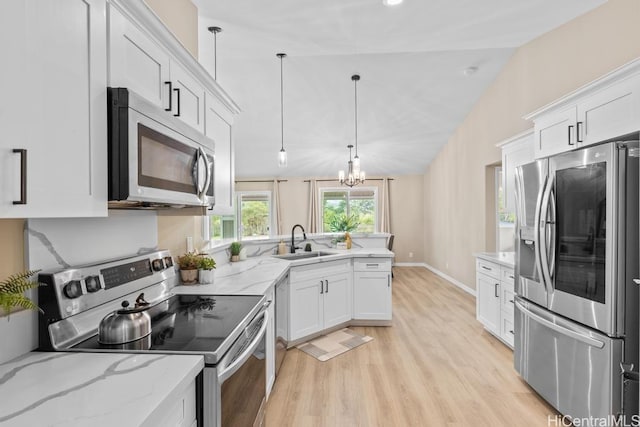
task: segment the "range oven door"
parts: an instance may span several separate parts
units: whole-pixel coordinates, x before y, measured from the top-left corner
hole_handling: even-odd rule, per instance
[[[620,372],[623,350],[623,339],[612,338],[553,314],[542,308],[516,297],[514,322],[516,334],[514,356],[515,367],[525,381],[562,414],[576,418],[603,418],[609,415],[618,415],[622,409],[622,382]],[[632,402],[632,394],[637,400],[637,391],[626,390],[627,400]]]
[[[214,202],[213,193],[214,160],[213,141],[147,102],[135,94],[122,88],[109,88],[109,97],[111,109],[109,117],[109,201],[136,202],[163,205],[212,206]]]
[[[263,423],[264,411],[264,406],[266,402],[266,330],[268,322],[268,313],[265,309],[258,314],[247,327],[225,355],[215,367],[206,366],[204,371],[203,416],[205,427],[259,426]]]
[[[628,148],[626,144],[608,143],[549,158],[549,175],[541,202],[540,241],[540,254],[543,276],[549,290],[548,308],[554,312],[613,336],[624,336],[625,295],[630,280],[625,255],[628,250],[637,253],[637,237],[628,236],[627,215],[634,210],[637,223],[638,189],[631,181],[637,181],[637,158],[631,159],[627,157]],[[627,183],[627,168],[635,164],[636,175]],[[633,185],[635,192],[627,190],[627,185]]]

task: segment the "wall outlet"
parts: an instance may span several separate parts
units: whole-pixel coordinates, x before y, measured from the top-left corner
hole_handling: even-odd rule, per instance
[[[409,252],[409,258],[413,258],[413,254],[414,256],[413,252]]]

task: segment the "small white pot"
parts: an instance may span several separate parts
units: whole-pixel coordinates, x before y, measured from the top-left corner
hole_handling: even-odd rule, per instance
[[[213,284],[214,282],[215,270],[209,270],[199,269],[198,272],[198,280],[200,284]]]

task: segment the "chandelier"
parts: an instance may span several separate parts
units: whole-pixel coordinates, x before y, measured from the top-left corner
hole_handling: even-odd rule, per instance
[[[354,146],[350,144],[347,146],[349,150],[349,157],[347,174],[342,170],[339,171],[339,183],[351,187],[365,182],[365,173],[360,168],[360,159],[358,155],[358,136],[357,121],[358,117],[357,106],[357,83],[360,79],[360,76],[356,74],[351,77],[351,79],[354,83],[354,95],[355,115],[355,156],[352,160],[351,151]]]

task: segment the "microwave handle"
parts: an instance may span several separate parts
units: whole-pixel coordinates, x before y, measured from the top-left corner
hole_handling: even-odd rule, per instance
[[[200,147],[198,147],[196,155],[196,166],[194,169],[194,179],[197,195],[199,199],[204,200],[209,183],[210,179],[210,172],[209,163],[205,151]],[[204,163],[205,171],[205,181],[201,187],[200,175],[201,159]]]

